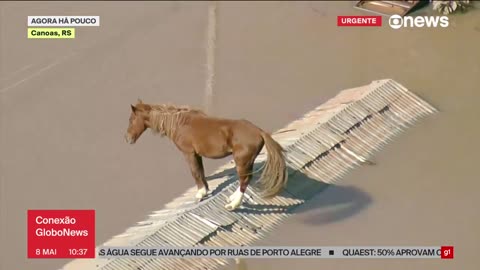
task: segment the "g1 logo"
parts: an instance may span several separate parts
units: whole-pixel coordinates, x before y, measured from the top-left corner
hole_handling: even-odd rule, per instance
[[[453,259],[454,257],[454,247],[452,246],[442,246],[441,249],[441,258],[444,259]]]

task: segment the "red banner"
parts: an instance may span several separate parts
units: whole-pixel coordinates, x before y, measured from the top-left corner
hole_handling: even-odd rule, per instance
[[[338,16],[337,19],[337,26],[382,26],[382,16]]]
[[[28,210],[27,215],[27,229],[28,233],[27,244],[27,250],[28,258],[95,258],[95,210]]]

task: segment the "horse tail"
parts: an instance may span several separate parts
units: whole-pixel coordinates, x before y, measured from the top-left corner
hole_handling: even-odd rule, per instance
[[[267,132],[261,131],[261,135],[264,141],[265,146],[267,151],[267,158],[264,169],[260,178],[259,183],[263,191],[261,196],[265,198],[272,198],[279,194],[283,189],[286,185],[288,180],[287,168],[284,153],[283,147],[270,136]]]

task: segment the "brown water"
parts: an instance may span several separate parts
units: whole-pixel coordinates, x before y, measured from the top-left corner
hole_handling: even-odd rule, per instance
[[[377,79],[393,78],[424,98],[439,109],[440,113],[421,122],[404,133],[375,156],[376,166],[356,169],[337,186],[327,189],[259,245],[455,245],[455,259],[451,261],[429,260],[246,260],[248,269],[431,269],[475,269],[480,225],[477,169],[480,131],[478,127],[480,70],[480,14],[477,10],[450,18],[451,26],[447,29],[411,29],[393,30],[386,26],[378,28],[338,28],[335,16],[367,14],[352,8],[353,2],[221,2],[218,13],[217,69],[213,112],[219,116],[247,118],[267,130],[276,130],[333,96],[342,89],[363,85]],[[205,3],[190,2],[52,3],[2,2],[0,15],[1,179],[1,269],[58,269],[67,260],[26,260],[26,209],[93,208],[97,210],[97,243],[101,243],[144,218],[151,211],[156,210],[194,184],[183,159],[171,143],[146,133],[134,147],[124,144],[123,134],[127,125],[129,104],[139,97],[152,102],[172,102],[201,106],[203,101],[205,51],[204,42],[207,12]],[[26,19],[28,15],[58,15],[101,15],[101,27],[78,28],[74,40],[26,40]],[[207,161],[207,170],[211,171],[225,161]],[[430,14],[428,6],[416,14]]]

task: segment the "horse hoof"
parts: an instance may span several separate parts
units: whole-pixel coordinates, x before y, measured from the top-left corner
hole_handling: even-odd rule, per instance
[[[232,202],[226,205],[225,204],[225,209],[229,211],[232,211],[240,207],[241,205],[241,201],[236,201],[238,202]]]
[[[225,209],[229,211],[231,211],[235,210],[234,206],[230,204],[226,204],[228,205],[225,205]]]
[[[195,196],[200,202],[207,194],[207,190],[204,188],[202,188],[198,190]]]

